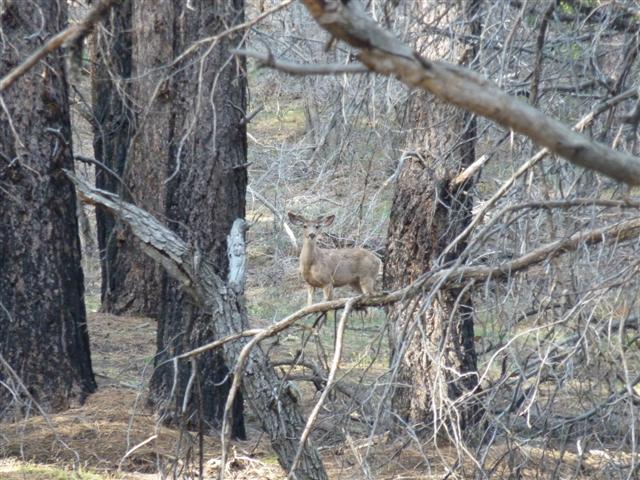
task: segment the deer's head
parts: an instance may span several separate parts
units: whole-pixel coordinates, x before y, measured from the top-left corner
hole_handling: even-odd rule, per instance
[[[290,221],[293,225],[302,226],[304,233],[304,238],[313,241],[319,236],[323,228],[331,225],[335,219],[335,215],[326,216],[326,217],[321,216],[315,219],[310,220],[288,211],[288,216]]]

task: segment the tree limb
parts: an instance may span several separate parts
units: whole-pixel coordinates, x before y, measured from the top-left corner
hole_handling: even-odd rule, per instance
[[[47,55],[56,50],[65,44],[69,44],[80,40],[89,33],[95,23],[96,23],[109,11],[113,4],[120,0],[103,0],[98,2],[82,21],[68,27],[51,38],[41,47],[31,55],[22,63],[13,69],[0,80],[0,92],[4,91],[18,79],[32,68]]]
[[[262,66],[267,66],[292,75],[332,75],[344,73],[368,73],[371,71],[365,66],[359,63],[351,64],[334,63],[330,64],[305,64],[295,63],[277,59],[270,53],[266,54],[251,50],[238,49],[232,51],[233,54],[247,57],[257,59]]]
[[[445,101],[494,121],[510,129],[523,134],[576,165],[599,172],[619,181],[634,185],[640,185],[640,159],[623,152],[615,151],[580,134],[522,101],[507,94],[487,79],[466,68],[440,61],[433,61],[422,58],[410,48],[381,27],[368,16],[358,0],[300,0],[307,8],[319,25],[336,37],[359,49],[358,58],[373,71],[386,75],[393,75],[405,84],[430,92]]]
[[[75,185],[80,198],[84,203],[98,205],[124,221],[131,229],[133,234],[139,239],[144,252],[162,265],[170,275],[177,279],[188,294],[200,303],[205,303],[206,297],[203,291],[194,280],[196,276],[194,272],[193,259],[193,254],[182,239],[166,227],[161,224],[149,213],[132,204],[120,200],[118,196],[110,192],[93,188],[69,170],[64,170],[65,174]],[[207,266],[213,272],[212,265]]]

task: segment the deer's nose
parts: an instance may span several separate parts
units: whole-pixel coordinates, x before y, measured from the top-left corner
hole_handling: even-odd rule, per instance
[[[316,236],[316,234],[314,233],[309,233],[309,235],[308,235],[310,239],[314,239]]]

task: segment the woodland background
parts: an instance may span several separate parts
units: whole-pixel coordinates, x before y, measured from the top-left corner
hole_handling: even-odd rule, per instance
[[[0,4],[0,470],[1,478],[367,478],[638,478],[639,327],[637,297],[640,161],[638,157],[640,5],[630,0],[351,0],[107,1],[4,0]],[[364,298],[342,288],[337,300],[306,307],[306,290],[297,268],[302,232],[288,224],[286,212],[337,216],[321,241],[326,248],[364,246],[384,260],[377,296]],[[13,76],[43,44],[47,55]],[[192,354],[193,349],[222,340],[212,348]],[[582,136],[572,137],[562,126],[575,128]]]

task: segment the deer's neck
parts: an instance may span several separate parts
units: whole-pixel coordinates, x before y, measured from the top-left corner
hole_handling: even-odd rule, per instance
[[[316,245],[315,241],[305,238],[303,242],[300,258],[300,268],[303,276],[309,273],[313,264],[318,261],[318,260],[321,255],[321,251]]]

